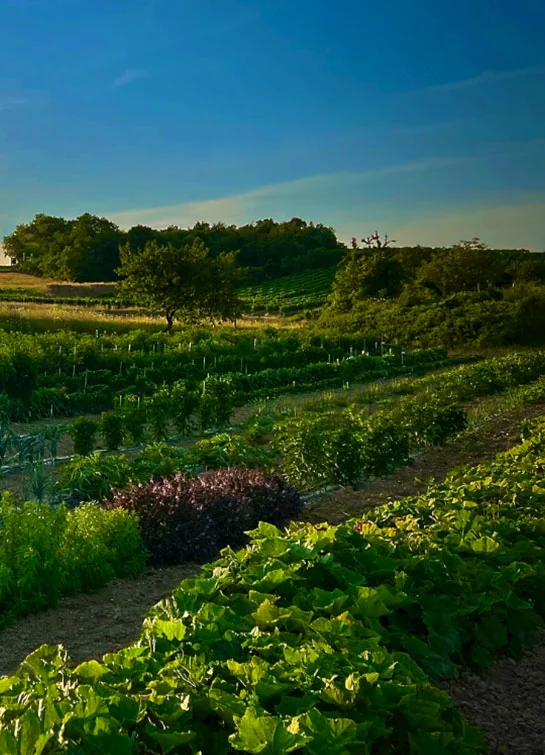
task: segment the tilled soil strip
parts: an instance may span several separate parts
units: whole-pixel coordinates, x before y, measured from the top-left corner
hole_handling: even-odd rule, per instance
[[[131,643],[138,637],[145,613],[155,604],[170,594],[183,579],[195,576],[199,570],[199,566],[191,564],[159,569],[146,569],[138,580],[115,579],[108,586],[96,593],[79,595],[64,599],[58,608],[45,611],[24,618],[0,633],[0,675],[8,675],[14,672],[24,658],[42,644],[56,645],[61,644],[68,650],[71,660],[76,664],[89,659],[101,659],[103,654],[115,651]]]

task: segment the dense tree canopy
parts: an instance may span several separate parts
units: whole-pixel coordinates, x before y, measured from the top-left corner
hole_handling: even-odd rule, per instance
[[[121,247],[121,265],[118,272],[121,279],[120,294],[165,316],[168,330],[172,329],[175,319],[196,321],[206,318],[213,321],[217,319],[235,321],[240,312],[240,307],[236,293],[236,286],[243,272],[236,264],[237,252],[223,252],[212,258],[209,251],[198,237],[193,243],[180,249],[170,243],[161,247],[156,240],[147,241],[143,250],[134,250],[128,245]]]
[[[239,227],[222,224],[197,223],[191,228],[184,229],[173,226],[160,230],[138,224],[125,232],[107,219],[85,214],[72,221],[39,213],[30,223],[18,225],[14,232],[3,239],[6,253],[15,258],[23,269],[41,275],[76,281],[102,281],[115,279],[115,271],[120,262],[119,247],[127,243],[133,250],[143,250],[148,242],[155,241],[160,246],[170,246],[180,249],[191,246],[196,239],[201,239],[214,258],[223,252],[238,251],[240,263],[250,269],[250,278],[255,281],[278,277],[300,271],[331,266],[339,262],[347,249],[337,241],[333,229],[296,218],[283,222],[266,219]]]
[[[384,337],[401,344],[457,346],[462,345],[502,345],[514,343],[542,344],[545,318],[545,255],[524,250],[491,250],[478,239],[460,242],[448,248],[389,248],[359,249],[356,243],[339,266],[332,293],[321,317],[321,325],[365,332],[383,333]]]
[[[356,246],[349,251],[339,266],[329,304],[331,310],[339,313],[351,311],[360,301],[400,297],[404,302],[415,301],[422,303],[462,292],[491,290],[531,282],[539,283],[545,279],[545,257],[541,254],[533,254],[525,250],[492,250],[476,238],[470,241],[462,241],[448,248],[429,248],[423,247],[362,249]]]
[[[7,253],[17,261],[27,271],[40,275],[75,281],[103,281],[112,280],[115,268],[119,265],[119,246],[124,238],[123,232],[111,221],[86,213],[74,220],[53,217],[39,213],[30,224],[19,224],[12,234],[4,238],[4,246]]]

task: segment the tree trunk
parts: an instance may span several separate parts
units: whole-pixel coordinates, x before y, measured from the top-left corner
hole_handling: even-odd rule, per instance
[[[167,311],[166,313],[167,325],[164,332],[165,332],[169,333],[171,330],[174,324],[174,315],[175,313],[171,311]]]

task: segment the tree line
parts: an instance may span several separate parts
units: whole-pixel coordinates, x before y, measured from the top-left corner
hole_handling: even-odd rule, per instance
[[[332,228],[295,218],[283,223],[265,219],[239,227],[220,223],[212,224],[200,222],[189,228],[170,227],[160,230],[137,224],[125,232],[110,220],[86,213],[73,220],[41,214],[36,215],[30,223],[21,223],[3,241],[5,252],[16,260],[21,270],[43,276],[78,282],[87,282],[117,280],[121,258],[120,247],[128,247],[134,252],[142,252],[149,243],[176,249],[190,247],[197,240],[203,242],[213,258],[223,253],[238,252],[238,263],[247,269],[251,282],[257,282],[311,269],[317,269],[337,264],[346,252],[346,247],[338,241]]]
[[[339,265],[332,292],[321,314],[321,325],[340,327],[346,330],[366,330],[383,333],[389,340],[407,345],[430,346],[440,344],[444,346],[488,346],[518,344],[542,345],[545,341],[545,254],[522,249],[506,250],[491,249],[477,238],[459,242],[448,248],[410,247],[390,247],[388,241],[379,244],[375,237],[368,237],[361,248],[353,238],[352,248]]]

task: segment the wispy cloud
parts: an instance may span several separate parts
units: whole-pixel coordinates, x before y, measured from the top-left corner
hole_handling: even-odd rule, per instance
[[[407,92],[408,95],[426,93],[430,93],[456,91],[506,80],[535,75],[545,74],[545,64],[540,65],[502,71],[486,71],[474,77],[427,87]]]
[[[24,105],[28,103],[28,99],[23,97],[12,97],[10,98],[0,99],[0,111],[10,110]]]
[[[174,205],[115,213],[106,214],[122,227],[127,228],[140,223],[156,227],[164,227],[175,224],[183,227],[202,220],[210,222],[243,223],[268,214],[273,204],[277,206],[284,202],[294,208],[292,213],[296,214],[298,204],[305,202],[310,198],[346,190],[351,191],[362,185],[384,177],[429,170],[440,169],[466,161],[466,158],[434,158],[417,162],[400,164],[361,172],[322,174],[264,186],[245,192],[221,198],[183,203]]]
[[[148,75],[148,71],[144,69],[129,69],[115,79],[112,85],[112,89],[120,88],[125,86],[134,81],[145,77]]]

